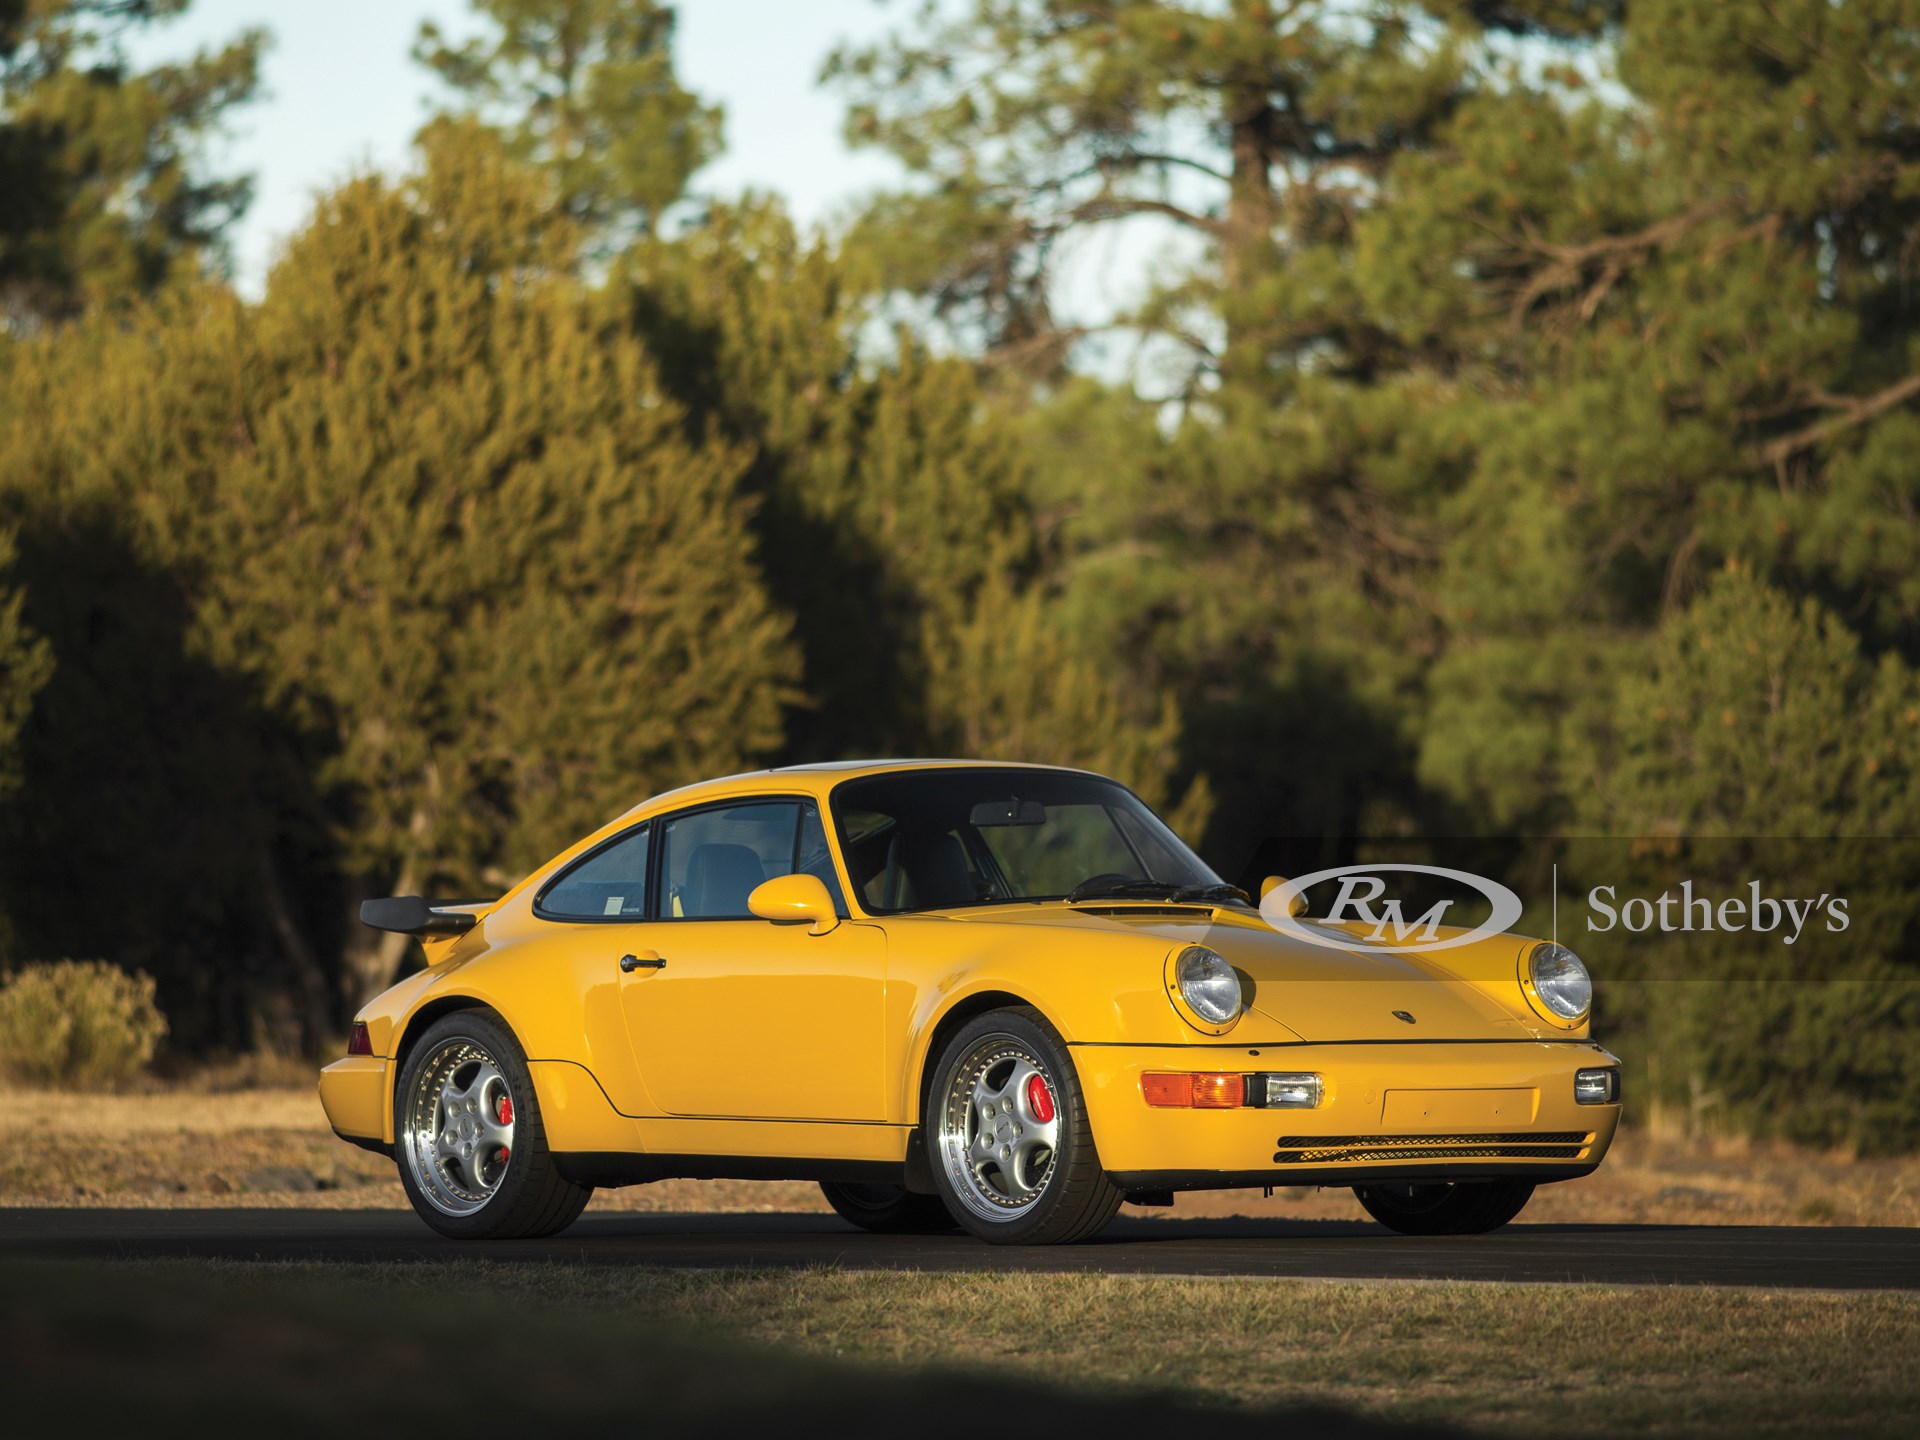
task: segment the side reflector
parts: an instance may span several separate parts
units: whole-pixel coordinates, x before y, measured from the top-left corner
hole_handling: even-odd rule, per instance
[[[1193,1075],[1189,1073],[1144,1073],[1141,1078],[1141,1086],[1144,1099],[1149,1106],[1168,1108],[1191,1108],[1193,1101]]]
[[[1148,1105],[1163,1108],[1241,1108],[1246,1102],[1246,1081],[1243,1075],[1236,1073],[1170,1073],[1148,1072],[1141,1075],[1142,1095]]]
[[[347,1050],[347,1055],[369,1055],[373,1054],[368,1027],[364,1021],[354,1021],[351,1028]]]

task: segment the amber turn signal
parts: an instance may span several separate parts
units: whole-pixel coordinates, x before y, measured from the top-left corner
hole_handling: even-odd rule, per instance
[[[1244,1075],[1236,1073],[1148,1072],[1141,1075],[1142,1095],[1148,1105],[1161,1108],[1240,1108],[1245,1104],[1246,1086]]]

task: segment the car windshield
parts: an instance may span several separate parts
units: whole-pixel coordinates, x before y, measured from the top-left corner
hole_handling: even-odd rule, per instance
[[[851,875],[869,913],[895,913],[1024,901],[1109,898],[1222,900],[1239,897],[1133,794],[1114,782],[1081,773],[1032,769],[956,768],[893,773],[844,782],[832,791],[831,807]]]

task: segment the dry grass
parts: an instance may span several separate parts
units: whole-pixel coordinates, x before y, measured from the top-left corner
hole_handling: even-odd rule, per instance
[[[54,1091],[0,1090],[0,1138],[10,1143],[21,1134],[44,1133],[83,1135],[115,1140],[157,1134],[224,1134],[249,1130],[286,1130],[332,1137],[316,1089],[308,1087],[203,1093],[188,1091],[123,1094],[85,1094]]]
[[[1314,1404],[1384,1418],[1438,1421],[1519,1433],[1683,1435],[1696,1433],[1791,1434],[1834,1425],[1850,1433],[1906,1434],[1920,1391],[1920,1297],[1814,1295],[1726,1290],[1243,1281],[1009,1274],[867,1276],[842,1273],[637,1276],[606,1271],[514,1272],[489,1279],[512,1294],[636,1309],[725,1337],[893,1366],[953,1366],[1072,1383],[1089,1391],[1146,1387],[1205,1403],[1262,1406]]]
[[[1441,1425],[1489,1435],[1907,1435],[1920,1393],[1920,1299],[1908,1296],[1071,1276],[680,1272],[473,1262],[366,1266],[49,1263],[0,1267],[0,1368],[19,1367],[8,1387],[10,1416],[58,1415],[63,1423],[138,1415],[144,1432],[189,1418],[201,1430],[241,1417],[250,1429],[319,1434],[435,1423],[449,1400],[500,1427],[532,1413],[542,1429],[644,1419],[661,1433],[766,1434],[832,1422],[862,1433],[972,1436],[982,1429],[1056,1433],[1410,1435]]]
[[[311,1087],[228,1090],[202,1084],[127,1096],[0,1091],[0,1205],[285,1205],[322,1208],[390,1208],[406,1204],[390,1161],[342,1143],[332,1135]],[[1785,1146],[1698,1140],[1624,1129],[1603,1169],[1587,1180],[1541,1188],[1525,1214],[1529,1222],[1920,1226],[1920,1159],[1860,1159]],[[595,1210],[749,1212],[806,1212],[826,1209],[815,1186],[800,1183],[675,1181],[596,1195]],[[1143,1212],[1189,1218],[1240,1215],[1287,1219],[1362,1218],[1348,1191],[1282,1190],[1269,1199],[1256,1190],[1182,1195],[1173,1210]]]

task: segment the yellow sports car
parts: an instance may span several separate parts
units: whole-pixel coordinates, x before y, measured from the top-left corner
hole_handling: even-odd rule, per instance
[[[393,1157],[413,1205],[429,1226],[454,1237],[547,1235],[571,1223],[596,1188],[678,1177],[815,1179],[842,1216],[873,1232],[962,1227],[988,1242],[1042,1244],[1090,1237],[1125,1203],[1167,1204],[1179,1189],[1350,1185],[1373,1217],[1407,1234],[1481,1233],[1515,1217],[1537,1184],[1587,1175],[1601,1162],[1619,1118],[1619,1063],[1587,1037],[1590,979],[1569,950],[1509,934],[1307,917],[1294,884],[1269,880],[1264,909],[1216,875],[1126,787],[1084,771],[981,763],[888,761],[793,767],[711,781],[653,798],[577,844],[496,901],[431,903],[415,896],[367,902],[364,922],[421,938],[429,965],[368,1003],[354,1023],[348,1055],[321,1072],[320,1095],[339,1136]]]

